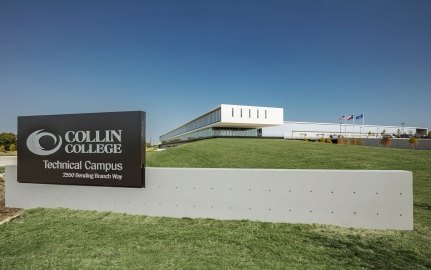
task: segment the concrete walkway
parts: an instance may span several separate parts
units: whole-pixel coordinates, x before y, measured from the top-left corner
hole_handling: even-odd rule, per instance
[[[13,165],[17,164],[17,156],[0,156],[0,166]]]

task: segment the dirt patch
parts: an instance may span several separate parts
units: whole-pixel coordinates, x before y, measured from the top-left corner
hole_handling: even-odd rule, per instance
[[[0,174],[0,222],[10,217],[12,217],[16,215],[20,212],[23,210],[19,208],[9,208],[5,207],[5,199],[4,180],[4,175]]]

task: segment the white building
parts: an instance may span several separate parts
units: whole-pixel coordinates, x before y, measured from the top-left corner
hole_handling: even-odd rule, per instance
[[[175,144],[182,142],[207,138],[222,137],[264,137],[298,139],[317,139],[322,137],[327,138],[336,138],[341,135],[345,137],[353,137],[372,138],[381,137],[382,135],[405,134],[422,136],[428,134],[428,128],[393,126],[369,125],[356,125],[350,124],[301,122],[283,121],[283,108],[265,107],[238,105],[221,104],[215,108],[201,115],[161,136],[160,139],[163,145]]]
[[[302,139],[306,138],[311,139],[315,139],[323,137],[326,138],[337,138],[340,134],[344,137],[369,138],[378,138],[384,135],[393,135],[402,134],[423,136],[428,134],[428,129],[424,128],[395,126],[371,125],[367,125],[336,123],[325,123],[301,122],[285,121],[283,125],[271,127],[262,128],[262,137],[280,137],[292,139]]]
[[[215,108],[165,134],[159,137],[162,144],[166,144],[215,137],[258,137],[262,136],[262,127],[277,126],[283,125],[283,108],[265,107],[249,106],[221,104]]]

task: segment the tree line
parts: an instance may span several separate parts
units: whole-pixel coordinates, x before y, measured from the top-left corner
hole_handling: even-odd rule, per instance
[[[16,151],[17,136],[13,133],[0,133],[0,152],[12,151]]]

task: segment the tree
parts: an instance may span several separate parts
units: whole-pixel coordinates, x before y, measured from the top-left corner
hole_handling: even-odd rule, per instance
[[[6,152],[5,146],[4,145],[0,145],[0,152],[4,153],[5,152]]]
[[[398,128],[396,132],[396,136],[398,139],[401,135],[401,130],[399,129]]]
[[[17,141],[16,139],[16,135],[13,133],[0,133],[0,146],[4,146],[5,149],[9,149],[9,147],[11,144],[15,144],[15,146]]]
[[[9,147],[9,151],[16,151],[16,145],[14,144],[10,144]]]
[[[428,138],[431,138],[431,131],[429,131],[428,134]]]

